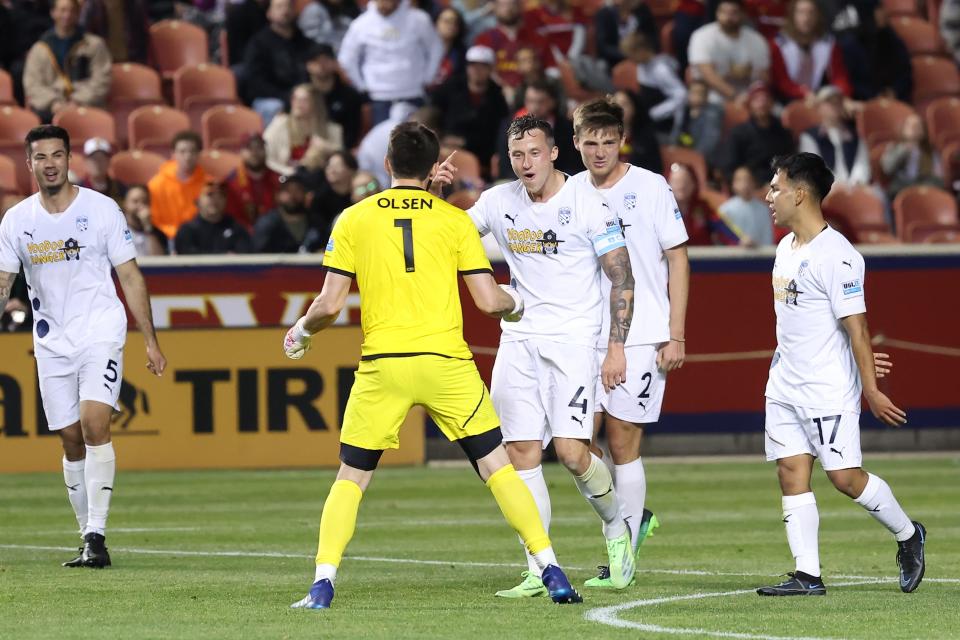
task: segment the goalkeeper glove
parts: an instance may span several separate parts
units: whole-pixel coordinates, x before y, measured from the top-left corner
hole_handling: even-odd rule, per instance
[[[522,318],[524,311],[524,302],[518,291],[512,286],[504,284],[500,284],[499,287],[505,291],[514,301],[514,308],[508,313],[502,316],[502,319],[507,322],[517,322]]]
[[[294,360],[300,360],[309,349],[311,341],[311,334],[306,331],[303,326],[305,318],[301,317],[294,326],[289,329],[284,340],[284,351],[287,357]]]

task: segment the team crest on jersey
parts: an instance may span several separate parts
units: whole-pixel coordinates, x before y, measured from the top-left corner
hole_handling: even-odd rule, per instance
[[[623,200],[623,205],[625,210],[631,210],[635,208],[637,204],[637,194],[633,192],[629,192],[624,195]]]
[[[81,215],[76,218],[76,227],[79,232],[84,232],[88,229],[89,223],[89,218],[85,215]]]
[[[809,264],[809,260],[803,260],[799,266],[797,274],[797,278],[802,278],[804,275]]]
[[[568,207],[561,207],[558,212],[558,220],[560,225],[568,225],[572,218],[572,210]]]
[[[541,246],[541,250],[543,254],[557,254],[558,252],[559,244],[566,241],[557,239],[557,234],[552,230],[548,230],[543,234],[543,238],[537,239]]]

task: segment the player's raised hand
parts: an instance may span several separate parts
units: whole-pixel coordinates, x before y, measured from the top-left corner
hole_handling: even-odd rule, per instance
[[[626,358],[622,345],[618,348],[609,348],[601,368],[601,377],[605,390],[610,391],[614,389],[618,385],[626,382]]]
[[[889,373],[892,368],[893,364],[888,353],[874,353],[875,376],[879,379],[884,377]]]
[[[671,340],[666,343],[658,350],[657,359],[657,365],[660,370],[667,372],[683,367],[685,359],[685,344],[682,342]]]
[[[154,343],[149,343],[146,348],[148,361],[146,365],[149,371],[158,377],[161,377],[166,367],[167,363],[166,359],[160,349],[158,344]]]
[[[455,181],[458,168],[452,163],[452,159],[457,152],[456,148],[438,167],[437,172],[431,176],[428,185],[428,190],[435,195],[439,195],[445,186],[450,185]]]
[[[889,426],[896,427],[900,427],[907,422],[906,413],[894,405],[892,401],[884,394],[878,390],[864,393],[874,416]]]
[[[305,331],[303,327],[304,318],[300,318],[294,326],[290,328],[286,334],[283,347],[286,356],[291,359],[296,360],[301,359],[310,348],[311,344],[311,334]]]

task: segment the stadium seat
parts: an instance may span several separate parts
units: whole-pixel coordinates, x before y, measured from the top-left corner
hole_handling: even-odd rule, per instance
[[[910,242],[919,243],[960,243],[960,225],[935,225],[915,224],[911,226]]]
[[[199,163],[205,171],[219,181],[225,180],[234,170],[238,168],[242,161],[241,156],[232,152],[215,149],[206,149],[201,152]]]
[[[934,187],[924,186],[913,186],[904,189],[894,198],[893,207],[897,234],[900,239],[909,241],[912,225],[953,225],[960,224],[957,203],[953,195],[946,191]]]
[[[871,148],[878,144],[895,140],[899,138],[903,122],[911,114],[916,112],[910,105],[886,98],[877,98],[865,102],[863,108],[857,115],[858,132]]]
[[[946,56],[946,51],[939,36],[938,30],[930,23],[920,17],[910,16],[897,16],[890,20],[891,26],[904,43],[911,56],[923,54],[928,54],[942,56]]]
[[[574,70],[567,59],[557,59],[557,66],[565,95],[568,99],[580,103],[597,97],[603,94],[585,89],[576,77]],[[562,108],[567,108],[563,105]]]
[[[749,111],[744,107],[732,101],[725,101],[724,107],[723,135],[726,136],[732,128],[749,120]]]
[[[884,142],[869,148],[869,152],[871,175],[875,181],[884,187],[888,186],[890,177],[883,172],[881,164],[881,159],[888,146],[892,143]]]
[[[917,0],[882,0],[882,6],[886,11],[889,16],[919,16],[919,9]]]
[[[795,139],[799,139],[800,134],[813,127],[819,126],[821,119],[816,106],[809,105],[806,101],[799,99],[793,101],[786,105],[781,114],[781,121],[784,127],[791,131]]]
[[[5,69],[0,69],[0,105],[15,105],[16,101],[14,95],[12,79],[9,73]]]
[[[823,202],[824,213],[830,217],[842,220],[850,231],[854,242],[866,243],[865,236],[869,233],[875,244],[878,239],[878,233],[885,233],[890,241],[895,239],[891,232],[885,216],[885,204],[872,188],[865,186],[851,186],[835,184]]]
[[[15,142],[22,146],[29,130],[40,125],[40,120],[33,111],[13,105],[0,107],[0,142]]]
[[[947,189],[956,192],[960,178],[960,139],[946,145],[940,149],[941,166],[943,171],[943,179]]]
[[[476,155],[471,152],[464,149],[458,149],[451,162],[457,169],[457,179],[463,182],[469,182],[475,187],[479,188],[483,185],[483,181],[480,162]]]
[[[37,191],[36,182],[30,168],[25,161],[23,137],[19,140],[0,140],[0,156],[4,156],[12,161],[15,173],[15,186],[14,191],[20,194],[31,194]]]
[[[149,181],[159,170],[161,166],[165,161],[164,157],[151,152],[134,150],[135,151],[122,151],[115,154],[110,160],[109,174],[116,180],[125,185],[141,184],[146,185]]]
[[[707,165],[703,155],[694,150],[672,145],[666,145],[660,147],[662,162],[665,175],[669,174],[670,168],[673,163],[678,163],[687,165],[691,167],[696,175],[699,187],[701,190],[706,188],[708,178]]]
[[[131,113],[128,122],[129,147],[133,150],[148,150],[164,154],[169,152],[171,139],[179,132],[190,129],[189,117],[184,112],[162,105],[151,105],[138,108]]]
[[[226,28],[221,28],[219,31],[218,42],[220,57],[220,64],[225,67],[230,68],[231,62],[229,55],[229,40],[228,33]]]
[[[880,226],[870,225],[866,225],[858,227],[854,230],[855,242],[859,244],[896,244],[900,242],[894,234],[890,230],[888,225],[885,224]]]
[[[150,49],[154,63],[164,79],[172,79],[177,70],[183,66],[209,62],[209,46],[207,34],[205,30],[188,22],[177,20],[162,20],[150,26]]]
[[[464,210],[468,209],[474,205],[479,198],[480,194],[480,191],[473,189],[462,189],[452,193],[447,199],[447,203]]]
[[[208,149],[215,149],[224,148],[232,150],[238,150],[243,147],[245,137],[251,134],[262,132],[262,121],[258,113],[248,108],[237,105],[223,105],[210,108],[201,117],[204,147]]]
[[[161,79],[158,73],[153,69],[144,65],[133,63],[112,64],[112,81],[109,99],[109,108],[114,117],[118,147],[127,148],[127,121],[132,111],[141,106],[159,104],[164,102]]]
[[[640,87],[637,75],[637,64],[630,60],[623,60],[615,65],[612,70],[612,78],[613,86],[618,90],[623,90],[638,93],[640,92]]]
[[[0,201],[0,217],[12,207],[23,200],[25,196],[18,194],[13,194],[9,193],[4,195]]]
[[[921,55],[910,58],[913,71],[913,103],[922,114],[926,105],[941,96],[960,95],[960,73],[952,60],[940,57],[927,55]]]
[[[92,107],[72,106],[63,109],[54,116],[53,123],[66,129],[70,136],[72,144],[77,150],[81,149],[84,142],[90,138],[99,137],[103,138],[116,145],[116,128],[113,115],[108,111]]]
[[[223,104],[234,104],[238,102],[237,88],[234,74],[228,69],[222,66],[204,63],[199,65],[184,66],[175,73],[173,83],[174,106],[187,113],[191,123],[191,128],[197,131],[201,130],[201,121],[203,113],[212,106]]]
[[[930,141],[936,148],[942,148],[951,143],[960,140],[960,98],[952,96],[946,96],[934,100],[928,106],[926,112],[926,123]]]
[[[5,192],[19,194],[20,190],[17,179],[16,164],[13,159],[5,155],[0,155],[0,187]]]

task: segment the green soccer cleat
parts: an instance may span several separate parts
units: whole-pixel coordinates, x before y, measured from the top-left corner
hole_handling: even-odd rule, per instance
[[[629,586],[634,577],[636,566],[633,551],[629,525],[624,534],[615,539],[606,541],[609,565],[609,579],[612,588],[619,590]]]
[[[517,599],[522,598],[526,598],[539,597],[548,595],[548,591],[540,577],[529,571],[522,572],[523,581],[518,585],[510,589],[498,591],[495,595],[497,597]]]
[[[660,527],[660,523],[656,516],[649,509],[644,509],[637,537],[637,547],[635,551],[636,562],[639,563],[640,548],[645,540],[654,535],[654,530]],[[598,575],[585,581],[584,586],[594,588],[611,589],[615,589],[610,579],[610,571],[608,565],[598,565]],[[636,584],[636,574],[630,582],[631,586]]]

